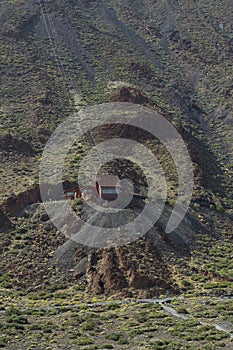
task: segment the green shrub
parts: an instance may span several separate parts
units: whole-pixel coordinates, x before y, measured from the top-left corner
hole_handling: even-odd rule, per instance
[[[123,336],[123,333],[121,332],[116,332],[112,333],[106,336],[106,340],[107,339],[115,341],[119,341]]]
[[[187,280],[182,280],[181,282],[184,287],[189,289],[193,289],[193,286],[191,282]]]
[[[159,349],[157,350],[162,349],[167,349],[167,345],[169,345],[170,341],[164,340],[158,340],[160,339],[156,340],[155,339],[154,344],[152,348],[153,349],[157,349],[155,350]]]
[[[83,338],[76,339],[75,343],[78,345],[90,345],[94,343],[94,342],[91,338],[85,337],[81,337]]]
[[[177,313],[182,314],[188,314],[189,312],[183,307],[179,307],[177,308],[176,309]]]
[[[19,308],[14,306],[9,306],[5,313],[6,316],[19,315],[21,315],[21,312]]]
[[[6,322],[9,323],[23,324],[27,324],[28,322],[27,318],[25,316],[21,315],[11,315],[13,316],[6,317]]]
[[[75,206],[81,206],[83,204],[83,200],[80,198],[78,198],[74,200],[73,203]]]
[[[99,328],[98,324],[94,321],[86,321],[86,323],[85,321],[81,327],[81,330],[84,331],[97,331]]]
[[[99,346],[99,349],[114,349],[114,346],[110,344],[106,343],[108,344],[103,344]]]
[[[223,205],[219,204],[216,204],[216,210],[220,212],[223,212],[224,210],[224,209]]]
[[[7,288],[8,289],[13,287],[14,279],[12,275],[4,274],[0,276],[0,286],[4,288]]]

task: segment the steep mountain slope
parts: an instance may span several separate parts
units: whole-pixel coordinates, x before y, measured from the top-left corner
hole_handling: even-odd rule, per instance
[[[1,3],[1,24],[2,75],[1,94],[2,98],[1,115],[3,136],[10,134],[17,138],[22,138],[39,153],[51,132],[75,107],[108,101],[113,87],[120,85],[112,82],[119,81],[138,86],[146,93],[152,106],[163,112],[177,124],[186,129],[189,138],[191,134],[208,149],[209,155],[213,154],[215,164],[223,170],[214,175],[227,189],[220,197],[231,198],[224,172],[232,174],[232,152],[231,147],[232,107],[231,84],[232,70],[231,59],[232,29],[230,25],[232,6],[227,0],[219,11],[217,5],[212,6],[202,2],[167,1],[113,2],[96,1],[90,2],[74,1],[65,1],[25,2],[15,3],[15,10],[11,11],[13,4]],[[3,193],[16,192],[28,183],[36,180],[36,155],[18,160],[17,170],[10,165],[17,162],[12,152],[0,151],[3,165],[2,178],[7,185]],[[19,175],[25,178],[18,182]],[[9,182],[9,171],[12,177]]]
[[[195,166],[195,189],[193,197],[197,210],[199,205],[217,208],[230,208],[232,203],[232,163],[231,141],[232,111],[231,78],[232,29],[230,23],[232,11],[232,3],[226,0],[219,8],[217,1],[213,6],[206,2],[162,1],[117,2],[93,1],[51,1],[33,2],[22,1],[1,4],[1,25],[2,73],[1,94],[2,98],[1,113],[1,196],[6,198],[12,192],[21,192],[37,181],[39,158],[45,143],[54,128],[72,112],[82,106],[111,101],[117,101],[139,103],[158,110],[175,124],[189,147],[189,151]],[[173,199],[176,189],[171,161],[162,148],[158,149],[152,142],[151,149],[155,151],[164,167],[171,193],[169,198]],[[69,178],[75,177],[79,163],[72,161],[72,151],[65,172]],[[85,147],[75,151],[80,160]],[[124,166],[117,165],[114,170],[123,171]]]
[[[232,297],[233,151],[232,135],[233,115],[232,77],[233,29],[232,23],[233,1],[185,0],[27,0],[0,2],[1,96],[0,117],[0,253],[0,311],[1,327],[0,346],[24,348],[71,349],[132,348],[130,338],[135,337],[134,348],[200,349],[231,348],[229,333],[233,332],[231,323],[227,332],[215,331],[202,321],[189,320],[186,326],[163,313],[164,309],[147,306],[144,314],[135,306],[121,306],[122,320],[115,304],[109,306],[110,316],[105,311],[105,305],[99,305],[97,312],[103,312],[103,320],[116,319],[111,325],[113,333],[107,334],[101,322],[94,322],[91,318],[98,319],[94,312],[85,318],[71,308],[66,310],[71,302],[87,311],[81,302],[89,301],[92,294],[119,297],[149,297],[162,294],[175,295],[183,294],[190,302],[186,311],[182,310],[183,301],[174,301],[175,305],[181,305],[181,314],[189,312],[199,319],[219,317],[219,322],[233,322],[229,300],[203,301],[212,311],[201,313],[199,302],[204,297]],[[120,135],[142,142],[159,160],[166,176],[168,196],[164,213],[159,222],[141,239],[131,245],[117,248],[92,249],[80,246],[57,231],[44,210],[38,188],[38,172],[40,160],[46,142],[57,126],[75,111],[104,102],[129,102],[145,106],[159,112],[176,127],[187,145],[194,167],[194,190],[190,209],[181,225],[170,235],[165,234],[165,225],[177,195],[177,176],[174,162],[164,146],[145,132],[120,127],[97,130],[73,145],[66,159],[63,174],[64,180],[75,181],[82,158],[95,143]],[[138,193],[145,183],[141,170],[122,159],[104,165],[103,170],[133,179],[138,186]],[[138,214],[142,202],[125,212],[125,219]],[[85,204],[75,201],[72,206],[81,218]],[[64,335],[66,323],[70,327],[61,346],[57,330]],[[150,332],[162,332],[161,344],[157,343]],[[153,328],[146,323],[147,317],[154,318]],[[45,326],[34,321],[42,315]],[[51,315],[56,315],[56,324],[51,324]],[[74,326],[80,326],[79,333],[70,330]],[[43,304],[43,310],[34,310]],[[115,333],[114,327],[119,327],[120,331]],[[126,319],[130,322],[125,329]],[[4,306],[10,301],[11,307]],[[18,343],[17,329],[20,333]]]
[[[130,1],[58,1],[26,1],[14,2],[9,3],[3,2],[0,9],[1,17],[2,80],[1,89],[1,141],[0,145],[1,165],[1,197],[7,197],[12,192],[17,193],[24,190],[37,181],[39,159],[45,143],[54,128],[72,112],[82,106],[111,101],[126,101],[143,104],[161,112],[176,125],[187,144],[195,167],[195,189],[193,199],[199,205],[207,202],[209,206],[230,209],[232,202],[232,143],[231,137],[232,115],[231,72],[232,34],[231,19],[233,7],[230,1],[212,4],[200,1],[137,1],[132,4]],[[172,164],[165,152],[156,148],[157,156],[161,158],[169,182]],[[79,163],[73,161],[68,166],[66,173],[68,177],[74,177]],[[79,158],[85,149],[78,148]],[[175,184],[170,178],[171,188]],[[71,154],[68,163],[73,159]]]

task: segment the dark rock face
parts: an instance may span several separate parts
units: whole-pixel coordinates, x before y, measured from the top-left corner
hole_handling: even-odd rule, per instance
[[[11,216],[16,216],[20,214],[21,210],[22,210],[27,206],[36,203],[41,202],[41,198],[40,187],[41,186],[37,185],[32,188],[24,192],[22,192],[18,194],[17,195],[13,194],[5,200],[2,204],[2,208],[4,212],[9,214]],[[44,192],[45,191],[49,192],[51,189],[51,197],[55,196],[54,200],[55,199],[57,199],[56,196],[56,190],[58,186],[57,185],[43,184],[44,188]],[[63,185],[64,190],[67,189],[78,186],[79,185],[75,182],[65,181],[64,180]],[[46,217],[45,215],[44,220],[45,221],[46,221]],[[48,193],[48,198],[50,197]],[[42,220],[43,221],[43,217]]]
[[[95,294],[101,294],[105,293],[107,295],[114,291],[116,292],[122,290],[127,287],[127,282],[124,275],[122,270],[119,268],[118,259],[116,252],[112,249],[106,250],[105,249],[98,252],[94,252],[89,255],[88,265],[86,273],[89,285],[92,290]]]
[[[7,134],[0,139],[0,151],[4,151],[11,152],[21,153],[25,155],[34,155],[34,153],[35,153],[30,144],[21,139],[18,139],[9,134]]]
[[[8,217],[4,214],[4,213],[0,208],[0,232],[5,232],[9,229],[13,227],[12,223],[11,222]]]
[[[122,87],[114,93],[112,95],[110,98],[110,102],[128,102],[138,104],[145,104],[149,102],[149,101],[145,95],[138,89],[126,87]]]
[[[16,40],[18,40],[23,36],[29,31],[33,28],[35,27],[39,20],[40,15],[31,13],[32,14],[28,14],[28,17],[25,17],[22,22],[22,23],[13,25],[8,28],[6,24],[3,27],[3,34],[8,37],[10,37]]]
[[[10,196],[6,201],[2,203],[2,209],[11,216],[16,216],[20,214],[21,210],[27,206],[28,205],[41,201],[39,184],[33,188],[19,194]]]

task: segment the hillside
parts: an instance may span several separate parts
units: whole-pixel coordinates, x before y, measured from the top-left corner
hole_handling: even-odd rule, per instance
[[[58,2],[48,1],[42,3],[21,1],[14,4],[1,3],[1,49],[2,53],[1,116],[2,123],[1,138],[9,134],[28,143],[28,149],[33,148],[35,153],[39,153],[52,130],[76,107],[109,101],[111,91],[119,81],[137,86],[146,93],[153,106],[167,115],[178,125],[183,127],[208,148],[208,152],[215,158],[216,166],[221,167],[223,172],[231,173],[232,153],[231,145],[232,109],[231,83],[232,63],[231,65],[232,36],[231,22],[232,5],[227,1],[218,8],[217,3],[213,6],[201,1],[196,2],[142,1],[131,4],[127,2],[108,2],[108,7],[104,1],[81,2],[63,1]],[[23,153],[20,161],[14,158],[14,147],[9,153],[1,149],[2,164],[6,164],[7,172],[2,170],[3,183],[9,184],[8,180],[10,172],[10,189],[4,192],[15,191],[27,186],[29,182],[36,181],[36,155],[27,158]],[[220,177],[219,182],[223,182],[222,173],[214,175]],[[12,168],[11,163],[20,163]]]
[[[0,253],[0,347],[23,349],[219,349],[231,349],[233,328],[232,303],[233,173],[233,140],[232,136],[233,116],[233,67],[232,63],[233,43],[233,1],[185,0],[57,0],[13,1],[0,3],[1,95],[0,118]],[[56,228],[45,211],[39,191],[39,165],[46,144],[55,129],[72,114],[86,108],[108,102],[125,102],[146,107],[159,113],[176,128],[186,144],[193,164],[194,186],[190,207],[182,223],[172,233],[166,233],[165,228],[177,198],[178,182],[176,165],[165,146],[148,132],[120,125],[113,127],[105,126],[84,135],[73,144],[65,160],[62,180],[68,183],[76,181],[81,162],[94,145],[115,137],[122,137],[142,143],[157,158],[163,170],[167,186],[167,197],[164,211],[156,224],[142,237],[131,244],[117,247],[92,248],[83,246],[66,237]],[[102,228],[117,227],[138,215],[144,207],[143,200],[137,199],[122,214],[106,218],[86,209],[85,201],[77,200],[70,204],[80,220],[87,220]],[[120,157],[103,165],[102,171],[131,179],[138,194],[145,194],[147,186],[143,169]],[[159,298],[165,296],[169,299],[161,302]]]

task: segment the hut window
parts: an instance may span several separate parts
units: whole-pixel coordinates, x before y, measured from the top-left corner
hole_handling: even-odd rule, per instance
[[[102,194],[117,194],[118,193],[116,189],[112,188],[107,189],[105,188],[102,189]]]

